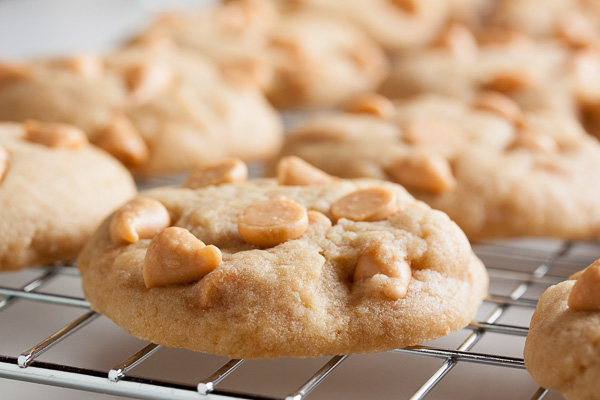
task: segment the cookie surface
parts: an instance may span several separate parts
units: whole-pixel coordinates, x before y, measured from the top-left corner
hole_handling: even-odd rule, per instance
[[[344,17],[359,26],[385,48],[389,50],[403,50],[424,45],[433,39],[447,21],[454,7],[459,9],[465,1],[457,1],[423,0],[419,1],[357,0],[346,1],[340,0],[309,0],[305,2],[323,11]],[[467,1],[474,4],[476,1]]]
[[[110,237],[120,214],[107,219],[78,259],[86,297],[94,309],[110,318],[133,335],[157,343],[237,358],[314,357],[326,355],[383,351],[424,342],[464,327],[471,319],[487,291],[487,274],[462,233],[445,215],[415,200],[398,185],[374,180],[334,181],[306,186],[281,186],[273,178],[198,188],[160,188],[143,193],[144,198],[158,200],[171,215],[171,225],[152,238],[148,235],[133,244],[116,244]],[[166,275],[176,280],[183,275],[161,269],[160,265],[181,265],[189,252],[208,251],[212,244],[222,252],[222,261],[216,266],[207,267],[188,283],[166,284]],[[375,221],[357,221],[340,217],[343,213],[356,217],[356,213],[341,200],[345,195],[357,199],[357,191],[362,210],[374,206],[379,212],[369,214]],[[273,221],[288,221],[273,235]],[[211,262],[213,257],[191,256]],[[155,257],[171,260],[156,264]],[[267,234],[274,242],[263,242]],[[274,220],[264,216],[278,214]]]
[[[579,53],[575,54],[557,42],[537,42],[524,35],[507,32],[496,33],[500,37],[490,37],[489,42],[479,43],[470,31],[460,26],[454,26],[442,34],[437,44],[420,49],[407,56],[396,58],[390,77],[382,85],[381,92],[390,98],[403,98],[424,93],[439,93],[470,101],[483,91],[488,90],[500,91],[514,100],[527,109],[551,109],[563,112],[568,112],[574,109],[579,99],[589,95],[585,92],[597,90],[598,77],[587,76],[585,85],[579,82],[580,74]],[[593,65],[600,65],[597,58],[582,52],[580,56]]]
[[[579,279],[571,278],[547,289],[540,299],[532,319],[524,351],[525,366],[535,381],[543,387],[556,390],[570,400],[600,400],[600,386],[598,379],[600,372],[600,305],[594,310],[579,310],[573,307],[572,294],[582,278],[580,274]],[[597,293],[600,287],[596,280],[594,289]],[[597,262],[588,268],[592,268]]]
[[[593,138],[588,137],[576,120],[552,114],[524,112],[508,98],[497,93],[488,93],[488,97],[472,104],[442,96],[424,95],[394,105],[387,101],[388,117],[357,113],[324,114],[308,120],[287,137],[282,155],[295,155],[331,174],[345,178],[370,177],[395,181],[405,186],[414,196],[447,213],[465,232],[470,239],[528,236],[551,236],[569,238],[592,238],[600,235],[600,214],[597,210],[591,189],[600,164],[600,148]]]
[[[541,38],[556,37],[578,46],[597,45],[600,38],[597,30],[600,25],[600,6],[596,1],[580,0],[553,0],[549,1],[535,0],[501,0],[496,2],[490,11],[486,24],[492,26],[515,30],[521,32]],[[540,7],[544,7],[544,13],[539,13]]]
[[[388,72],[387,58],[377,44],[353,25],[334,16],[329,16],[305,6],[278,9],[277,2],[240,0],[230,2],[196,15],[171,15],[162,18],[137,40],[143,42],[158,37],[166,37],[187,48],[209,56],[228,73],[254,82],[262,88],[271,102],[278,108],[297,108],[335,105],[358,93],[375,89]]]
[[[85,243],[103,219],[117,207],[136,194],[136,189],[130,174],[116,160],[88,144],[83,133],[73,127],[38,124],[29,122],[25,127],[19,124],[0,123],[0,237],[0,270],[14,270],[26,267],[74,259]]]
[[[92,142],[115,156],[136,173],[149,174],[188,170],[232,156],[254,161],[269,158],[280,146],[282,129],[280,118],[256,87],[227,81],[210,61],[168,45],[133,47],[117,51],[103,58],[92,56],[77,56],[61,60],[50,60],[19,66],[3,65],[0,70],[20,69],[21,75],[14,72],[0,80],[0,118],[15,121],[33,118],[44,121],[70,123],[84,130]]]
[[[594,47],[576,46],[569,42],[555,37],[538,40],[517,31],[490,27],[476,35],[462,25],[452,25],[441,34],[434,44],[395,58],[390,75],[382,85],[380,91],[389,98],[403,98],[426,93],[437,93],[456,97],[466,101],[472,101],[485,91],[492,90],[501,92],[516,102],[527,111],[547,110],[580,118],[590,132],[596,136],[600,135],[600,54]]]

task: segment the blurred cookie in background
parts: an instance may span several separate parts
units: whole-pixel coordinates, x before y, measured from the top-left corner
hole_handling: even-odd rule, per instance
[[[590,48],[574,48],[556,39],[538,40],[520,32],[501,28],[487,28],[476,35],[464,25],[452,24],[441,34],[433,45],[400,55],[395,57],[390,77],[382,85],[380,92],[391,98],[401,98],[422,93],[438,93],[455,97],[472,103],[482,92],[491,90],[500,92],[517,102],[522,109],[535,111],[544,110],[562,113],[580,119],[591,134],[598,135],[600,115],[600,52]]]
[[[23,124],[0,122],[0,236],[0,271],[12,270],[73,260],[102,220],[116,208],[135,195],[136,189],[131,175],[119,162],[89,144],[83,132],[74,126],[63,124],[51,124],[30,120]]]
[[[225,76],[207,59],[167,44],[163,46],[136,46],[116,51],[105,56],[81,55],[16,64],[0,64],[0,119],[18,121],[33,118],[41,121],[70,123],[84,130],[91,142],[109,152],[137,174],[167,173],[188,170],[226,157],[235,156],[248,160],[262,160],[271,157],[279,148],[282,132],[280,118],[266,100],[258,88],[250,82]]]
[[[508,97],[496,92],[486,92],[471,103],[436,94],[426,94],[394,103],[378,95],[363,96],[348,105],[348,112],[323,113],[308,119],[288,135],[281,156],[295,155],[331,174],[345,178],[368,177],[392,180],[405,186],[415,197],[448,214],[465,232],[471,240],[529,236],[572,238],[597,238],[600,233],[600,212],[596,206],[594,190],[597,172],[600,168],[600,145],[586,133],[575,118],[549,112],[526,112]]]
[[[165,14],[136,39],[133,43],[155,43],[167,38],[182,46],[212,59],[227,73],[255,82],[277,108],[291,109],[330,106],[338,104],[357,94],[375,89],[385,77],[388,71],[388,61],[382,49],[360,29],[351,23],[314,7],[300,4],[292,6],[268,0],[230,0],[210,9],[195,13]]]

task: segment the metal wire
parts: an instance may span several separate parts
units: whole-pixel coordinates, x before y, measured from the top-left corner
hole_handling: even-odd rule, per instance
[[[220,388],[220,384],[225,381],[243,364],[244,360],[230,360],[203,379],[199,379],[195,385],[131,375],[132,370],[141,363],[155,355],[161,346],[149,344],[133,354],[126,355],[109,370],[87,369],[69,365],[38,361],[38,357],[57,343],[67,340],[73,333],[96,320],[99,315],[89,309],[89,303],[80,297],[42,292],[43,287],[54,280],[63,277],[78,279],[77,269],[70,267],[60,266],[40,268],[38,277],[20,287],[0,287],[0,314],[16,302],[42,303],[88,311],[46,339],[33,346],[16,358],[0,354],[0,377],[4,378],[144,399],[195,399],[206,397],[221,399],[301,400],[307,397],[342,363],[353,356],[339,356],[329,359],[303,384],[283,397],[272,397],[250,392],[237,392]],[[444,360],[437,369],[429,375],[409,399],[423,399],[460,363],[476,363],[510,368],[525,369],[522,358],[470,351],[487,333],[510,336],[523,337],[527,335],[528,327],[497,323],[507,310],[514,308],[534,309],[538,300],[522,297],[534,285],[549,285],[565,280],[566,276],[552,275],[554,265],[571,268],[570,273],[583,268],[593,260],[573,256],[572,251],[576,243],[563,243],[547,252],[511,244],[485,243],[474,247],[488,267],[492,281],[513,283],[508,295],[491,294],[484,301],[493,308],[482,321],[473,321],[464,329],[470,332],[462,343],[455,349],[423,345],[394,350],[389,354],[406,354]],[[518,271],[520,257],[527,262],[537,259],[538,265],[530,272]],[[540,400],[547,396],[548,390],[540,388],[528,398]],[[474,394],[474,398],[479,398],[479,394]]]

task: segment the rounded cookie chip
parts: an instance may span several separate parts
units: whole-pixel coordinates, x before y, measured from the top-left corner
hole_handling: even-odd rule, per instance
[[[166,44],[166,46],[134,46],[116,51],[104,57],[84,55],[63,59],[39,61],[26,65],[0,65],[0,77],[3,69],[20,69],[22,73],[0,81],[0,119],[19,121],[31,118],[43,121],[70,123],[84,130],[92,143],[102,148],[117,158],[137,174],[155,174],[185,171],[229,157],[238,157],[250,161],[266,160],[277,152],[281,143],[282,127],[280,118],[258,88],[227,79],[212,62],[198,54],[193,54]]]
[[[446,213],[462,228],[471,240],[526,236],[547,236],[567,238],[597,238],[600,234],[600,212],[592,189],[600,166],[600,147],[573,118],[542,112],[525,112],[507,96],[490,92],[482,99],[470,104],[448,97],[436,95],[423,95],[394,104],[381,97],[376,105],[386,100],[395,111],[384,116],[374,112],[332,113],[319,115],[307,120],[287,137],[281,156],[295,155],[330,174],[344,178],[368,177],[391,180],[404,186],[417,198]]]
[[[103,219],[118,206],[135,195],[136,191],[133,180],[127,170],[111,157],[88,144],[86,137],[81,130],[70,125],[41,123],[34,121],[29,121],[22,125],[10,123],[0,123],[0,237],[0,270],[15,270],[33,266],[73,260]]]
[[[356,94],[375,89],[388,73],[388,61],[382,49],[371,39],[351,23],[303,5],[277,8],[278,3],[271,0],[233,0],[194,15],[167,15],[160,19],[136,40],[137,43],[151,42],[162,37],[169,38],[184,47],[210,57],[233,79],[244,80],[262,88],[268,99],[278,108],[298,108],[336,105]]]
[[[570,400],[596,400],[600,399],[600,339],[600,261],[597,260],[586,269],[564,281],[547,289],[541,297],[532,318],[524,350],[524,359],[526,368],[536,382],[545,388],[556,390]]]
[[[245,182],[221,182],[198,188],[159,188],[145,192],[142,196],[162,203],[172,217],[171,225],[152,238],[145,237],[128,244],[111,241],[111,216],[99,229],[78,259],[85,294],[93,309],[107,316],[134,336],[156,343],[236,358],[265,359],[283,357],[316,357],[326,355],[377,352],[421,343],[447,334],[468,324],[487,292],[488,277],[482,264],[472,251],[465,236],[447,216],[417,201],[398,185],[373,179],[341,180],[297,186],[279,184],[275,179],[259,179]],[[360,212],[364,208],[377,210],[377,218],[365,220]],[[334,208],[343,213],[336,220],[332,214]],[[349,198],[355,198],[354,206],[349,205]]]

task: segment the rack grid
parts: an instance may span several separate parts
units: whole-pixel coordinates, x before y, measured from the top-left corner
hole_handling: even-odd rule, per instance
[[[264,394],[265,390],[232,389],[226,384],[246,361],[218,358],[217,366],[197,368],[209,372],[195,381],[165,379],[159,376],[138,374],[139,367],[156,357],[162,346],[140,342],[137,348],[114,360],[111,368],[88,368],[76,363],[61,362],[57,356],[71,349],[69,343],[75,336],[90,350],[99,343],[93,334],[93,326],[105,318],[90,310],[89,305],[78,291],[79,276],[74,265],[41,268],[10,274],[9,285],[0,279],[0,327],[5,327],[2,316],[20,304],[26,303],[33,307],[45,307],[76,310],[76,317],[69,319],[63,327],[47,334],[48,328],[31,328],[34,318],[22,317],[10,322],[14,336],[3,334],[0,356],[0,378],[23,381],[142,399],[275,399],[302,400],[326,382],[336,369],[354,358],[370,356],[362,355],[342,356],[313,360],[308,377],[282,395]],[[491,280],[490,293],[473,322],[450,340],[439,340],[428,344],[387,352],[386,364],[398,381],[391,382],[391,386],[411,386],[410,393],[403,397],[409,399],[444,398],[444,388],[436,390],[462,364],[480,364],[508,369],[516,369],[525,375],[523,358],[519,355],[528,329],[528,319],[536,305],[537,299],[546,287],[559,282],[592,262],[600,251],[600,244],[589,242],[568,242],[540,240],[521,240],[508,242],[487,242],[474,245],[474,249],[487,266]],[[5,349],[19,333],[38,329],[47,337],[28,349],[22,348],[13,353]],[[469,372],[474,380],[481,381],[471,392],[466,387],[467,398],[479,398],[478,387],[496,378],[488,372],[480,375]],[[530,380],[526,399],[542,399],[549,393],[546,389],[536,387]],[[513,355],[504,354],[502,342],[507,338],[521,338]],[[215,357],[194,353],[193,366],[202,365],[204,357],[211,357],[210,364],[215,366]],[[511,323],[510,313],[515,310],[525,316],[520,324]],[[495,336],[483,350],[474,350],[484,337]],[[66,289],[52,283],[61,279],[71,280]],[[289,365],[303,361],[288,359],[283,370],[295,370]],[[335,385],[353,378],[340,373]],[[315,397],[332,398],[331,386],[326,394],[315,393]],[[112,347],[117,346],[120,335],[117,339],[107,338]],[[426,358],[430,361],[425,368],[417,358]],[[385,383],[377,382],[377,391],[385,390]],[[392,359],[405,355],[400,361]],[[402,381],[409,374],[409,382]]]

